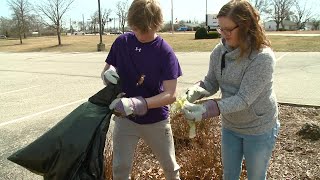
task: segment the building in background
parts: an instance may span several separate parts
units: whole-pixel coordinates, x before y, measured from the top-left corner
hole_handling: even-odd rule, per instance
[[[284,20],[283,22],[283,26],[284,26],[283,28],[281,23],[280,22],[279,29],[286,30],[297,30],[297,26],[295,22],[287,20]],[[275,21],[273,20],[269,20],[271,21],[268,21],[264,23],[264,27],[266,31],[276,31],[277,29],[277,25]]]

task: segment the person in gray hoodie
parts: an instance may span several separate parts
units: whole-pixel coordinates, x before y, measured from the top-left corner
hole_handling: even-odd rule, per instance
[[[186,103],[183,109],[184,115],[188,120],[193,120],[197,121],[221,115],[222,125],[222,136],[221,149],[223,169],[223,178],[226,180],[234,180],[239,179],[242,165],[242,160],[245,159],[247,174],[249,180],[262,180],[266,179],[266,174],[274,147],[280,126],[278,118],[278,110],[276,97],[273,88],[273,82],[275,62],[275,55],[271,48],[270,42],[267,38],[263,29],[259,23],[260,17],[256,9],[247,0],[232,0],[221,8],[217,16],[220,28],[217,30],[221,35],[221,41],[213,50],[210,56],[209,70],[203,80],[187,90],[187,100],[191,103]],[[211,99],[199,104],[193,104],[196,100],[216,94],[220,88],[222,95],[221,99]]]

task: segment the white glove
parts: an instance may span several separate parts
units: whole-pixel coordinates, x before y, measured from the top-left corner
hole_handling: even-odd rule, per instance
[[[197,85],[192,86],[194,87],[188,88],[188,90],[186,92],[187,97],[186,98],[188,101],[192,103],[199,99],[203,98],[202,97],[208,96],[211,94],[208,91],[201,87]]]
[[[117,84],[118,80],[119,80],[119,76],[116,71],[114,67],[113,66],[109,66],[111,67],[105,71],[102,76],[103,81],[104,85],[108,85],[109,83],[113,84]]]
[[[203,119],[206,119],[211,117],[215,117],[220,115],[220,111],[217,102],[214,100],[208,100],[201,104],[195,104],[187,102],[185,104],[183,108],[184,109],[182,109],[186,119],[195,121],[199,121]]]
[[[196,135],[196,122],[191,120],[187,120],[189,127],[189,138],[194,138]]]
[[[186,118],[186,119],[191,120],[198,121],[202,120],[202,113],[203,115],[206,111],[206,107],[205,109],[204,105],[200,104],[195,104],[187,102],[186,101],[182,110]]]

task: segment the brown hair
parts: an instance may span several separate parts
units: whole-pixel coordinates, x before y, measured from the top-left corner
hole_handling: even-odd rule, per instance
[[[246,0],[232,0],[224,5],[220,10],[217,17],[228,17],[239,26],[238,36],[239,38],[240,57],[247,55],[249,56],[253,50],[258,50],[265,46],[271,46],[270,42],[267,38],[264,31],[263,27],[259,24],[260,20],[260,16],[257,10]]]
[[[144,32],[148,32],[150,30],[154,30],[159,31],[163,23],[163,17],[161,9],[159,3],[155,0],[134,0],[131,5],[128,12],[128,24],[130,27],[134,27],[138,29],[144,33]]]

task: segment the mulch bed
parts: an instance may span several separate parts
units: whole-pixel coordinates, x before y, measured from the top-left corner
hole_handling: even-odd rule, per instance
[[[320,137],[320,128],[320,107],[301,107],[289,105],[279,105],[279,117],[281,124],[281,128],[268,172],[268,179],[273,179],[277,180],[281,179],[312,180],[320,180]],[[193,139],[188,139],[188,127],[182,116],[178,115],[172,117],[172,127],[175,138],[176,155],[178,163],[181,167],[180,171],[181,179],[189,180],[204,179],[222,179],[222,166],[220,156],[220,119],[215,118],[201,122],[197,124],[197,136]],[[140,141],[138,147],[133,166],[132,179],[164,179],[163,172],[158,161],[157,161],[150,148]],[[111,177],[111,153],[106,154],[106,177]],[[243,165],[243,171],[240,179],[246,179],[245,165]]]

